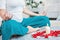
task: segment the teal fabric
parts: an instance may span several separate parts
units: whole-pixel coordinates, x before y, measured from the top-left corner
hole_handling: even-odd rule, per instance
[[[35,27],[33,28],[40,27],[47,26],[47,23],[49,27],[50,26],[50,22],[48,17],[46,16],[36,16],[34,17],[24,18],[23,22],[21,24],[25,26],[30,26]]]
[[[3,22],[1,32],[2,30],[2,40],[9,40],[12,35],[23,35],[27,34],[28,30],[27,26],[32,26],[33,28],[45,26],[48,24],[50,27],[50,22],[48,17],[44,16],[36,16],[34,17],[24,18],[23,22],[21,23],[14,20],[10,20],[6,21]]]
[[[17,22],[14,20],[10,20],[3,22],[2,29],[2,40],[6,40],[11,39],[9,38],[13,35],[24,35],[28,32],[28,28],[24,27],[23,25],[18,22]]]

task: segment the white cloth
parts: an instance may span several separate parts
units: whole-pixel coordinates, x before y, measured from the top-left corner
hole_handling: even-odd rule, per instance
[[[13,15],[12,19],[18,21],[18,22],[22,22],[23,18],[22,15],[23,17],[22,13],[23,15],[23,9],[25,5],[25,1],[23,0],[0,0],[0,9],[6,9],[7,11]]]

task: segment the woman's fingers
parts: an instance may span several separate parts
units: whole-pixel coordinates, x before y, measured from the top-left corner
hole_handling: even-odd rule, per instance
[[[3,20],[8,20],[12,18],[12,15],[10,14],[5,10],[0,10],[0,16],[1,16]]]
[[[9,14],[6,13],[3,17],[4,20],[8,20],[12,18],[12,16],[13,15]]]
[[[8,19],[12,18],[12,15],[11,14],[7,14],[6,17],[8,17]]]

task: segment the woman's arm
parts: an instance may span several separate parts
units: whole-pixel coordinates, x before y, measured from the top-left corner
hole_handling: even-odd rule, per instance
[[[0,16],[3,20],[7,20],[11,18],[12,16],[9,14],[8,13],[6,9],[6,0],[0,0]]]
[[[38,14],[31,11],[25,7],[23,11],[24,13],[32,16],[46,16],[46,12],[44,10],[42,13]]]
[[[1,16],[5,13],[6,5],[6,0],[0,0],[0,16]]]
[[[36,16],[40,16],[38,14],[31,11],[25,7],[23,11],[24,13],[29,15]]]

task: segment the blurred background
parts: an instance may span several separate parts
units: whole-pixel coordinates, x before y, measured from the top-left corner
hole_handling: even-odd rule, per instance
[[[51,18],[58,18],[60,15],[60,0],[46,0],[45,4],[46,2],[47,12],[47,16]]]

